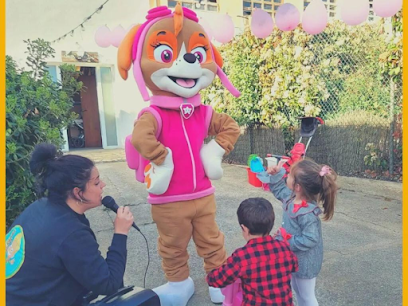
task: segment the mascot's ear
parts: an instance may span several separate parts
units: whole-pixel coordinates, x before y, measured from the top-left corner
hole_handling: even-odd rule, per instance
[[[130,29],[129,31],[122,41],[118,49],[117,61],[119,73],[124,80],[126,80],[128,76],[128,70],[130,69],[132,62],[132,48],[135,36],[140,26],[141,25],[137,25]]]
[[[217,48],[211,43],[212,49],[213,49],[213,53],[215,58],[214,59],[217,65],[221,68],[222,68],[223,64],[223,60]]]

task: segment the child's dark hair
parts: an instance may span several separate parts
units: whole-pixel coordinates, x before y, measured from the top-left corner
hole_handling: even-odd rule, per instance
[[[273,208],[271,203],[267,200],[259,197],[260,198],[250,198],[243,201],[240,205],[237,211],[238,220],[240,225],[244,225],[248,228],[251,235],[268,235],[272,229],[274,224],[275,216]]]
[[[334,208],[338,187],[336,182],[337,174],[329,167],[325,165],[320,165],[311,160],[306,159],[298,162],[292,165],[290,172],[293,176],[294,181],[294,185],[298,184],[301,186],[303,195],[309,200],[314,200],[321,203],[323,207],[324,220],[330,220],[333,216],[334,212]]]
[[[53,199],[66,201],[69,195],[77,200],[86,202],[87,200],[80,195],[85,191],[87,182],[89,181],[94,164],[90,159],[81,156],[73,155],[67,155],[59,156],[57,149],[53,144],[40,144],[35,147],[30,160],[30,169],[36,178],[39,196],[44,196],[47,190],[48,192],[48,197]],[[72,192],[75,187],[78,187],[81,191],[79,194],[79,200]]]

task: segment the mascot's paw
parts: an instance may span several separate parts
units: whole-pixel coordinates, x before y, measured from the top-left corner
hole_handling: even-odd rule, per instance
[[[158,195],[162,194],[166,192],[168,188],[173,174],[174,166],[172,156],[172,152],[170,148],[166,148],[168,151],[168,153],[163,164],[159,166],[152,162],[147,165],[144,170],[145,179],[145,183],[148,192],[153,194]]]
[[[213,139],[207,144],[203,145],[200,151],[200,156],[203,163],[204,169],[206,174],[208,178],[212,180],[216,180],[221,178],[223,174],[223,170],[221,165],[223,157],[226,151]]]
[[[225,298],[220,288],[209,287],[209,292],[211,301],[216,304],[219,304],[223,303]]]
[[[188,302],[191,297],[194,293],[195,289],[193,280],[189,277],[185,280],[180,282],[169,282],[166,284],[153,289],[152,289],[159,297],[161,306],[185,306]]]

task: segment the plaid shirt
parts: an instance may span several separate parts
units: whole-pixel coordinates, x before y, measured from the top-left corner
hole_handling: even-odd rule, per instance
[[[239,278],[242,280],[243,299],[243,305],[254,305],[259,306],[263,305],[278,306],[293,306],[291,283],[291,273],[298,271],[298,262],[295,254],[291,251],[287,242],[280,241],[273,239],[270,235],[252,239],[242,248],[236,250],[227,260],[226,264],[214,270],[207,275],[207,281],[209,286],[221,288],[233,283]]]

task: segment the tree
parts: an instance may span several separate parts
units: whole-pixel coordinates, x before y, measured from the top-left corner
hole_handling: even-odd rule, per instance
[[[30,69],[26,71],[18,68],[16,63],[10,56],[6,56],[6,223],[10,224],[21,211],[35,199],[36,193],[33,177],[29,169],[29,159],[35,145],[42,142],[52,143],[59,147],[63,145],[61,130],[66,129],[75,117],[71,110],[73,103],[73,96],[81,90],[82,83],[77,81],[78,73],[73,65],[61,65],[62,83],[54,83],[47,70],[45,59],[52,57],[55,52],[49,42],[39,39],[33,41],[27,40],[27,64]]]

